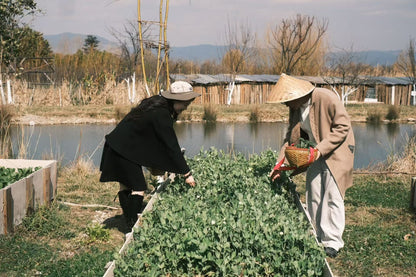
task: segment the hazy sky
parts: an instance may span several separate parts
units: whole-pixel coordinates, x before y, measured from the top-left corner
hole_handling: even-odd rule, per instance
[[[264,33],[269,26],[276,26],[284,19],[292,18],[297,14],[313,16],[321,20],[326,18],[329,23],[327,33],[327,40],[330,47],[335,48],[362,50],[401,50],[407,47],[410,38],[416,39],[416,0],[170,0],[169,7],[167,36],[171,46],[186,46],[202,44],[225,45],[224,37],[227,21],[248,24],[253,32],[257,33],[259,39],[264,41]],[[69,32],[102,36],[111,40],[115,40],[110,34],[109,29],[122,30],[123,26],[130,20],[137,20],[137,0],[37,0],[38,6],[43,10],[44,14],[35,18],[31,24],[34,29],[48,35]],[[141,15],[143,20],[159,20],[159,0],[141,0]]]

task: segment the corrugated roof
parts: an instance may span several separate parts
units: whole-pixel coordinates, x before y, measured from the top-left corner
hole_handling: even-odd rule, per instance
[[[205,85],[224,84],[229,83],[232,79],[230,74],[219,74],[215,75],[201,74],[171,74],[170,77],[172,81],[180,81],[178,80],[186,81],[194,85]],[[372,85],[376,84],[395,85],[407,85],[412,84],[411,79],[404,77],[370,77],[362,76],[361,78],[363,84]],[[253,75],[243,74],[235,75],[235,83],[275,83],[280,79],[280,75],[259,74]],[[331,83],[340,84],[346,82],[342,78],[336,77],[307,76],[306,76],[295,76],[295,77],[306,80],[318,85],[323,85],[327,83],[327,81]]]

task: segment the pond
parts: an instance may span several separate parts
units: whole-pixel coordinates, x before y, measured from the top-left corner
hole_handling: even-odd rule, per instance
[[[13,152],[16,156],[19,151],[19,145],[23,145],[22,149],[26,151],[24,156],[28,159],[57,159],[63,166],[73,161],[80,155],[85,158],[90,159],[98,166],[100,161],[104,136],[113,129],[116,125],[85,124],[87,125],[64,125],[14,126],[12,130]],[[268,149],[278,150],[281,144],[288,125],[283,123],[176,123],[175,127],[180,145],[186,149],[186,155],[191,158],[202,149],[207,150],[212,147],[228,152],[239,152],[248,155],[261,152]],[[406,141],[411,137],[416,136],[416,124],[385,124],[373,125],[361,123],[353,123],[356,142],[355,169],[364,168],[386,160],[387,156],[396,153],[401,153]]]

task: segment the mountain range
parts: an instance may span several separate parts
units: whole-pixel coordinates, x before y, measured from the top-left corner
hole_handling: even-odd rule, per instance
[[[190,60],[198,62],[209,60],[219,60],[221,55],[227,47],[223,46],[204,44],[199,45],[178,47],[171,47],[170,58],[174,60]],[[83,34],[67,33],[61,33],[54,35],[44,35],[45,38],[49,43],[52,49],[55,53],[72,54],[81,49],[87,36]],[[360,62],[374,66],[381,65],[391,65],[395,63],[399,54],[400,54],[401,50],[382,51],[373,50],[375,51],[358,51],[353,53],[357,62]],[[118,52],[118,44],[115,42],[99,36],[96,36],[99,42],[99,49],[111,52]]]

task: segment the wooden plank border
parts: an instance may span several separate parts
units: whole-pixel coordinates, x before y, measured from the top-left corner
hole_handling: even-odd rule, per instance
[[[3,191],[3,205],[4,229],[4,233],[5,235],[12,232],[13,230],[13,200],[12,196],[11,189],[10,187],[6,187]]]

